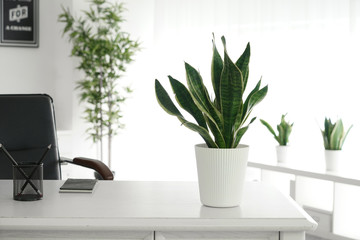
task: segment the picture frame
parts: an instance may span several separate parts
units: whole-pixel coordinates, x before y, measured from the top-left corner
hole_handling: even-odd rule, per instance
[[[0,46],[27,47],[39,47],[39,0],[0,0]]]

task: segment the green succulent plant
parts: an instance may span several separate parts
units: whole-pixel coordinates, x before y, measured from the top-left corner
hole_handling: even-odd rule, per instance
[[[285,118],[286,114],[284,115],[282,115],[280,124],[278,125],[277,126],[278,134],[276,134],[272,127],[271,127],[269,123],[268,123],[264,120],[260,119],[260,121],[270,132],[274,137],[277,142],[278,142],[280,146],[285,146],[287,145],[289,141],[289,137],[294,123],[290,124],[290,123],[285,121]]]
[[[341,119],[338,120],[334,123],[332,123],[330,118],[325,118],[324,125],[324,130],[321,130],[323,138],[325,150],[341,150],[345,140],[349,132],[353,125],[352,124],[346,132],[344,131],[344,127]]]
[[[203,82],[202,78],[198,71],[189,64],[185,63],[187,86],[188,88],[179,81],[168,75],[168,77],[176,99],[181,108],[182,108],[194,117],[196,124],[185,119],[173,102],[169,95],[157,79],[155,81],[155,91],[158,102],[163,109],[169,114],[177,117],[184,126],[200,134],[209,148],[236,148],[249,126],[256,118],[252,118],[246,126],[245,125],[255,105],[262,101],[266,95],[268,90],[268,85],[260,89],[261,79],[260,79],[254,89],[248,94],[246,99],[244,94],[247,86],[249,73],[250,45],[248,42],[245,50],[234,64],[227,53],[225,37],[223,35],[222,40],[224,51],[224,57],[222,58],[217,50],[214,36],[213,39],[213,53],[211,65],[211,77],[214,94],[214,99],[210,99],[209,93]]]

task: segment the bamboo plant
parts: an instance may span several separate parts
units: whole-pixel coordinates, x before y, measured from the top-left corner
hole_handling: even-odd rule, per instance
[[[129,34],[121,30],[120,24],[124,21],[121,15],[124,10],[123,3],[110,3],[105,0],[90,0],[90,10],[84,11],[83,17],[75,17],[68,8],[63,7],[63,11],[58,18],[59,22],[65,23],[63,34],[68,34],[69,40],[73,45],[71,55],[79,58],[79,66],[76,68],[84,72],[84,78],[77,82],[77,87],[80,91],[80,101],[86,104],[85,115],[85,119],[91,126],[86,130],[94,143],[100,143],[100,157],[103,162],[103,139],[107,136],[108,167],[111,168],[111,163],[112,139],[124,125],[120,121],[123,116],[121,106],[127,98],[132,89],[118,81],[126,70],[126,65],[133,61],[133,56],[139,48],[139,42],[131,39]]]
[[[246,126],[246,123],[255,105],[262,101],[266,95],[268,90],[268,86],[260,88],[261,82],[261,78],[251,92],[245,97],[245,91],[248,83],[250,52],[250,44],[248,43],[244,51],[235,63],[230,58],[227,52],[225,37],[221,37],[224,49],[223,59],[218,51],[213,36],[213,53],[211,65],[211,78],[214,95],[214,99],[211,99],[208,91],[199,72],[189,64],[185,62],[187,87],[173,77],[168,76],[172,88],[179,106],[192,115],[196,123],[188,121],[174,104],[169,95],[159,81],[155,79],[155,91],[158,102],[163,109],[169,114],[177,117],[184,126],[200,134],[203,139],[209,148],[236,148],[249,126],[256,118],[252,118]]]
[[[324,125],[324,130],[321,130],[323,138],[324,146],[326,150],[341,150],[343,146],[345,140],[349,132],[353,125],[352,124],[346,132],[344,131],[344,127],[341,119],[338,120],[334,123],[333,124],[330,118],[325,118]]]
[[[276,134],[274,130],[269,123],[262,119],[260,119],[260,121],[270,132],[274,137],[277,142],[278,142],[280,146],[287,146],[292,129],[294,123],[292,123],[286,122],[285,118],[286,114],[284,115],[282,115],[280,124],[276,126],[278,127],[277,128],[278,134]]]

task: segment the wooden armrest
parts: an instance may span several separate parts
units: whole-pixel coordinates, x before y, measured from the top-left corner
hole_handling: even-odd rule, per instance
[[[102,162],[98,160],[87,158],[81,157],[77,157],[73,159],[64,159],[63,161],[92,169],[99,173],[103,179],[104,180],[113,180],[114,178],[113,174],[109,168]]]

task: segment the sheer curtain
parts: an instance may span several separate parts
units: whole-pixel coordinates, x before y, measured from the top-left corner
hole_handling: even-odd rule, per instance
[[[142,42],[142,49],[124,76],[124,80],[131,80],[134,93],[123,109],[126,128],[114,139],[114,166],[118,179],[139,180],[197,180],[193,145],[203,141],[198,135],[182,126],[176,118],[165,113],[158,104],[154,92],[154,79],[158,79],[170,93],[167,75],[169,75],[185,83],[184,60],[200,71],[207,86],[211,88],[210,73],[210,64],[212,52],[212,33],[215,34],[217,46],[222,51],[220,38],[223,34],[227,38],[228,52],[234,61],[243,51],[248,41],[251,45],[252,53],[250,67],[249,90],[262,77],[264,85],[269,84],[268,97],[254,109],[253,115],[266,120],[273,125],[278,123],[282,114],[287,113],[290,121],[295,122],[290,142],[294,149],[294,157],[296,161],[306,161],[316,164],[324,163],[321,130],[324,117],[342,118],[346,128],[355,124],[344,145],[349,161],[356,163],[358,157],[356,153],[357,143],[355,136],[359,134],[360,114],[357,105],[360,101],[358,92],[360,53],[359,41],[360,15],[360,4],[358,0],[274,0],[270,1],[260,0],[129,0],[125,2],[126,9],[124,30],[128,31]],[[241,142],[250,145],[250,160],[275,159],[275,148],[276,143],[264,127],[257,120],[251,127]]]
[[[269,93],[263,102],[255,108],[253,115],[266,120],[275,126],[280,120],[281,114],[288,113],[288,120],[295,122],[290,142],[295,149],[294,158],[298,161],[307,161],[317,164],[323,162],[323,149],[320,128],[325,117],[342,118],[346,128],[355,124],[343,146],[351,160],[358,160],[355,152],[357,145],[355,136],[359,134],[360,112],[357,106],[360,100],[357,88],[360,80],[359,66],[360,60],[359,34],[360,22],[360,2],[356,0],[271,0],[128,0],[126,4],[126,30],[143,42],[143,50],[136,56],[136,62],[129,67],[125,77],[133,81],[134,94],[124,109],[127,127],[119,136],[115,142],[117,151],[113,154],[120,159],[113,164],[118,168],[120,178],[128,179],[179,180],[196,180],[196,169],[193,149],[193,145],[203,141],[197,134],[180,125],[177,119],[165,113],[157,103],[154,92],[154,79],[157,78],[171,92],[167,77],[169,75],[185,83],[184,60],[199,70],[206,84],[211,88],[210,71],[210,64],[212,52],[212,33],[215,34],[218,48],[222,50],[220,38],[223,34],[227,39],[228,51],[234,62],[245,48],[247,42],[251,42],[252,52],[250,67],[249,89],[262,77],[264,84],[269,84]],[[250,159],[275,159],[274,147],[276,143],[264,127],[256,120],[241,142],[250,145]]]

